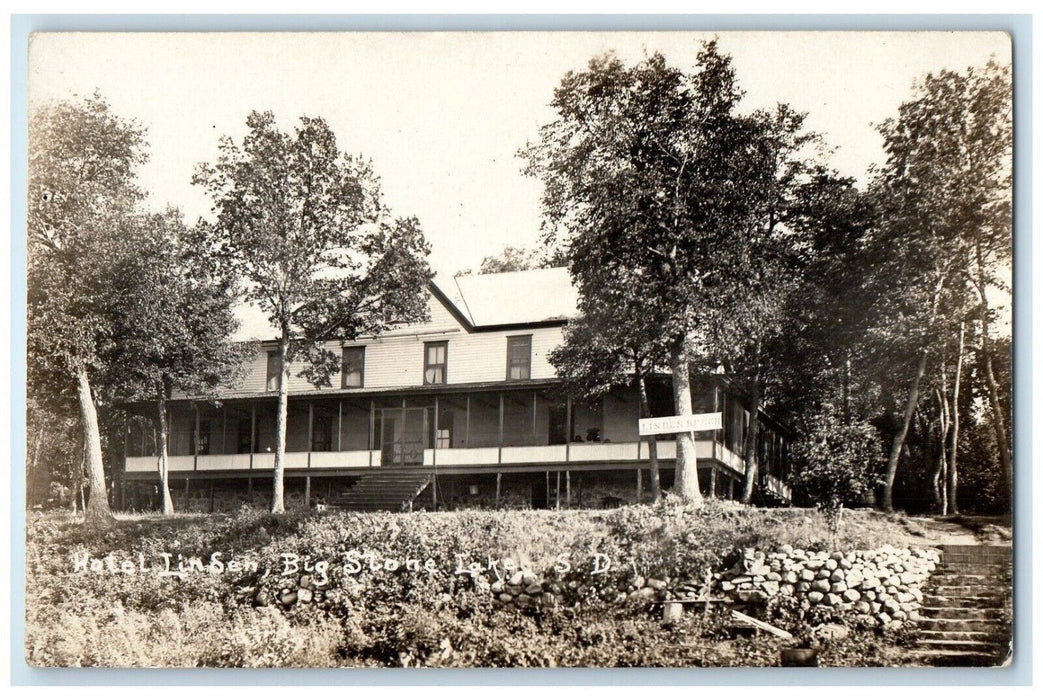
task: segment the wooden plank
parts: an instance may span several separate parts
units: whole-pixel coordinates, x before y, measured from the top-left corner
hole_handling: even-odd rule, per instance
[[[785,639],[792,639],[792,634],[784,630],[732,609],[731,615],[734,620],[751,626],[759,630],[767,632],[775,636]]]

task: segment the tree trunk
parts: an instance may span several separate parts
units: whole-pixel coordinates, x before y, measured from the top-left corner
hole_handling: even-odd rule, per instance
[[[743,448],[743,453],[745,476],[741,503],[746,504],[751,503],[754,494],[758,473],[757,449],[759,437],[759,407],[761,394],[760,356],[759,342],[755,360],[757,364],[750,387],[750,410],[749,426]]]
[[[943,369],[941,375],[941,388],[935,393],[939,406],[939,423],[938,455],[936,467],[933,479],[935,502],[942,516],[948,515],[947,480],[947,440],[949,429],[949,414],[946,377]]]
[[[276,450],[274,462],[273,485],[271,507],[271,513],[285,513],[284,494],[284,470],[288,405],[288,364],[286,360],[288,345],[287,334],[284,332],[279,348],[280,364],[279,387],[276,429]]]
[[[169,487],[169,467],[168,450],[169,434],[167,416],[167,410],[165,397],[162,393],[157,403],[157,410],[160,428],[158,456],[158,467],[161,485],[162,513],[167,516],[174,515],[174,507]]]
[[[884,511],[889,512],[893,511],[893,486],[899,459],[919,399],[919,386],[926,369],[928,352],[923,349],[918,363],[916,374],[910,387],[907,400],[902,423],[898,433],[894,437],[888,461],[883,490],[882,507]]]
[[[981,307],[980,319],[982,330],[981,351],[984,356],[985,372],[994,429],[996,436],[1007,496],[1012,499],[1013,478],[1011,453],[1007,435],[1004,413],[999,400],[998,386],[995,378],[989,331],[989,309],[987,299],[984,266],[980,245],[977,252],[978,276],[976,282]]]
[[[657,438],[654,434],[648,436],[650,484],[654,502],[659,502],[661,495],[661,489],[657,448]],[[647,394],[646,377],[639,371],[636,376],[639,395],[640,418],[651,418],[651,412]]]
[[[697,459],[693,434],[689,432],[676,434],[676,460],[674,492],[683,500],[696,504],[701,504],[703,499],[698,480]],[[689,366],[685,356],[683,340],[676,343],[672,349],[670,358],[675,409],[676,416],[692,416],[692,406],[690,386]]]
[[[961,379],[964,350],[965,328],[961,322],[959,334],[958,350],[952,397],[952,427],[947,494],[949,502],[948,507],[949,513],[953,515],[958,514],[957,499],[958,476],[957,467],[959,422],[960,411],[959,404],[959,392]]]
[[[103,524],[113,519],[107,496],[99,426],[96,408],[93,399],[88,375],[85,368],[81,367],[76,370],[77,391],[85,440],[85,454],[90,490],[90,495],[84,510],[85,522],[89,524]]]
[[[32,493],[29,493],[28,504],[32,505],[39,502],[38,484],[37,471],[44,432],[44,426],[42,422],[37,431],[32,450],[32,456],[27,476],[27,483],[31,488],[27,490],[27,494],[31,489]],[[48,478],[48,485],[50,480]]]

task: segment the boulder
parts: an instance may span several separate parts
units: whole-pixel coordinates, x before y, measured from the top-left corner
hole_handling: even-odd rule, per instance
[[[312,602],[313,598],[313,593],[310,589],[306,588],[302,588],[297,591],[297,598],[300,603],[308,603]]]
[[[815,590],[811,590],[807,595],[807,600],[816,605],[820,603],[824,600],[825,594]]]

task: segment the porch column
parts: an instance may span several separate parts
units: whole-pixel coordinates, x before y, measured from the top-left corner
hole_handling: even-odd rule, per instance
[[[471,403],[471,398],[470,394],[466,394],[465,428],[465,448],[470,448],[470,425]]]
[[[338,452],[342,451],[342,429],[343,407],[343,400],[338,400],[338,413],[337,446],[337,450]]]
[[[637,502],[640,503],[642,499],[643,493],[642,476],[642,472],[640,466],[636,470],[636,494]]]
[[[368,453],[368,463],[371,468],[373,465],[373,457],[372,453],[374,448],[375,436],[375,401],[371,398],[370,405],[370,425],[368,443],[369,448]]]
[[[567,507],[571,508],[571,484],[570,471],[566,470],[565,472],[566,482],[566,503]]]
[[[222,454],[227,454],[227,405],[222,404]]]
[[[714,460],[718,458],[717,451],[717,445],[720,431],[716,430],[712,432],[711,447],[711,455]],[[719,393],[719,387],[716,383],[714,386],[713,403],[713,412],[720,412]],[[724,425],[724,417],[722,414],[722,430]]]
[[[537,445],[537,392],[535,389],[532,394],[533,398],[532,425],[532,444]]]
[[[572,440],[572,407],[571,398],[567,398],[566,403],[566,424],[565,428],[566,434],[566,462],[570,462],[570,448]]]
[[[438,437],[439,415],[439,397],[435,396],[434,400],[433,431],[434,440],[432,446],[432,465],[437,467],[437,447]]]
[[[200,414],[198,404],[194,404],[194,411],[195,420],[194,427],[194,453],[193,470],[197,470],[198,468],[199,445],[200,437]]]
[[[499,438],[498,459],[498,463],[502,463],[502,451],[504,439],[504,396],[501,391],[499,394]]]
[[[305,493],[304,510],[310,510],[311,492],[311,476],[308,474],[305,478]]]
[[[716,497],[717,473],[718,471],[716,463],[711,463],[710,488],[710,497],[712,498]]]
[[[495,503],[495,507],[499,508],[500,499],[501,491],[501,478],[502,474],[498,471],[496,474],[496,482]]]
[[[556,475],[555,500],[555,509],[560,510],[561,505],[560,494],[561,476],[561,472],[557,470]]]
[[[311,467],[311,454],[313,447],[313,401],[308,401],[308,441],[307,448],[308,452],[307,457],[307,467]],[[310,481],[308,485],[310,486]]]
[[[252,469],[254,460],[254,453],[256,450],[256,403],[251,406],[250,440],[249,453],[250,454],[249,461],[249,468]]]

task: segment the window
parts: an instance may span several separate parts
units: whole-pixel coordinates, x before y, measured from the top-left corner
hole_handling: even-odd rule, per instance
[[[437,342],[425,343],[424,353],[424,384],[447,384],[447,341]]]
[[[342,388],[360,388],[364,386],[364,373],[365,347],[347,347],[343,348],[342,361]]]
[[[508,336],[507,341],[507,380],[513,380],[530,379],[531,366],[531,335],[523,336]]]
[[[198,433],[193,429],[190,438],[190,446],[191,454],[207,455],[210,454],[210,437],[211,429],[209,420],[200,420],[198,426]]]
[[[267,357],[267,377],[266,390],[270,392],[278,391],[280,387],[280,382],[282,365],[278,351],[269,351]]]

